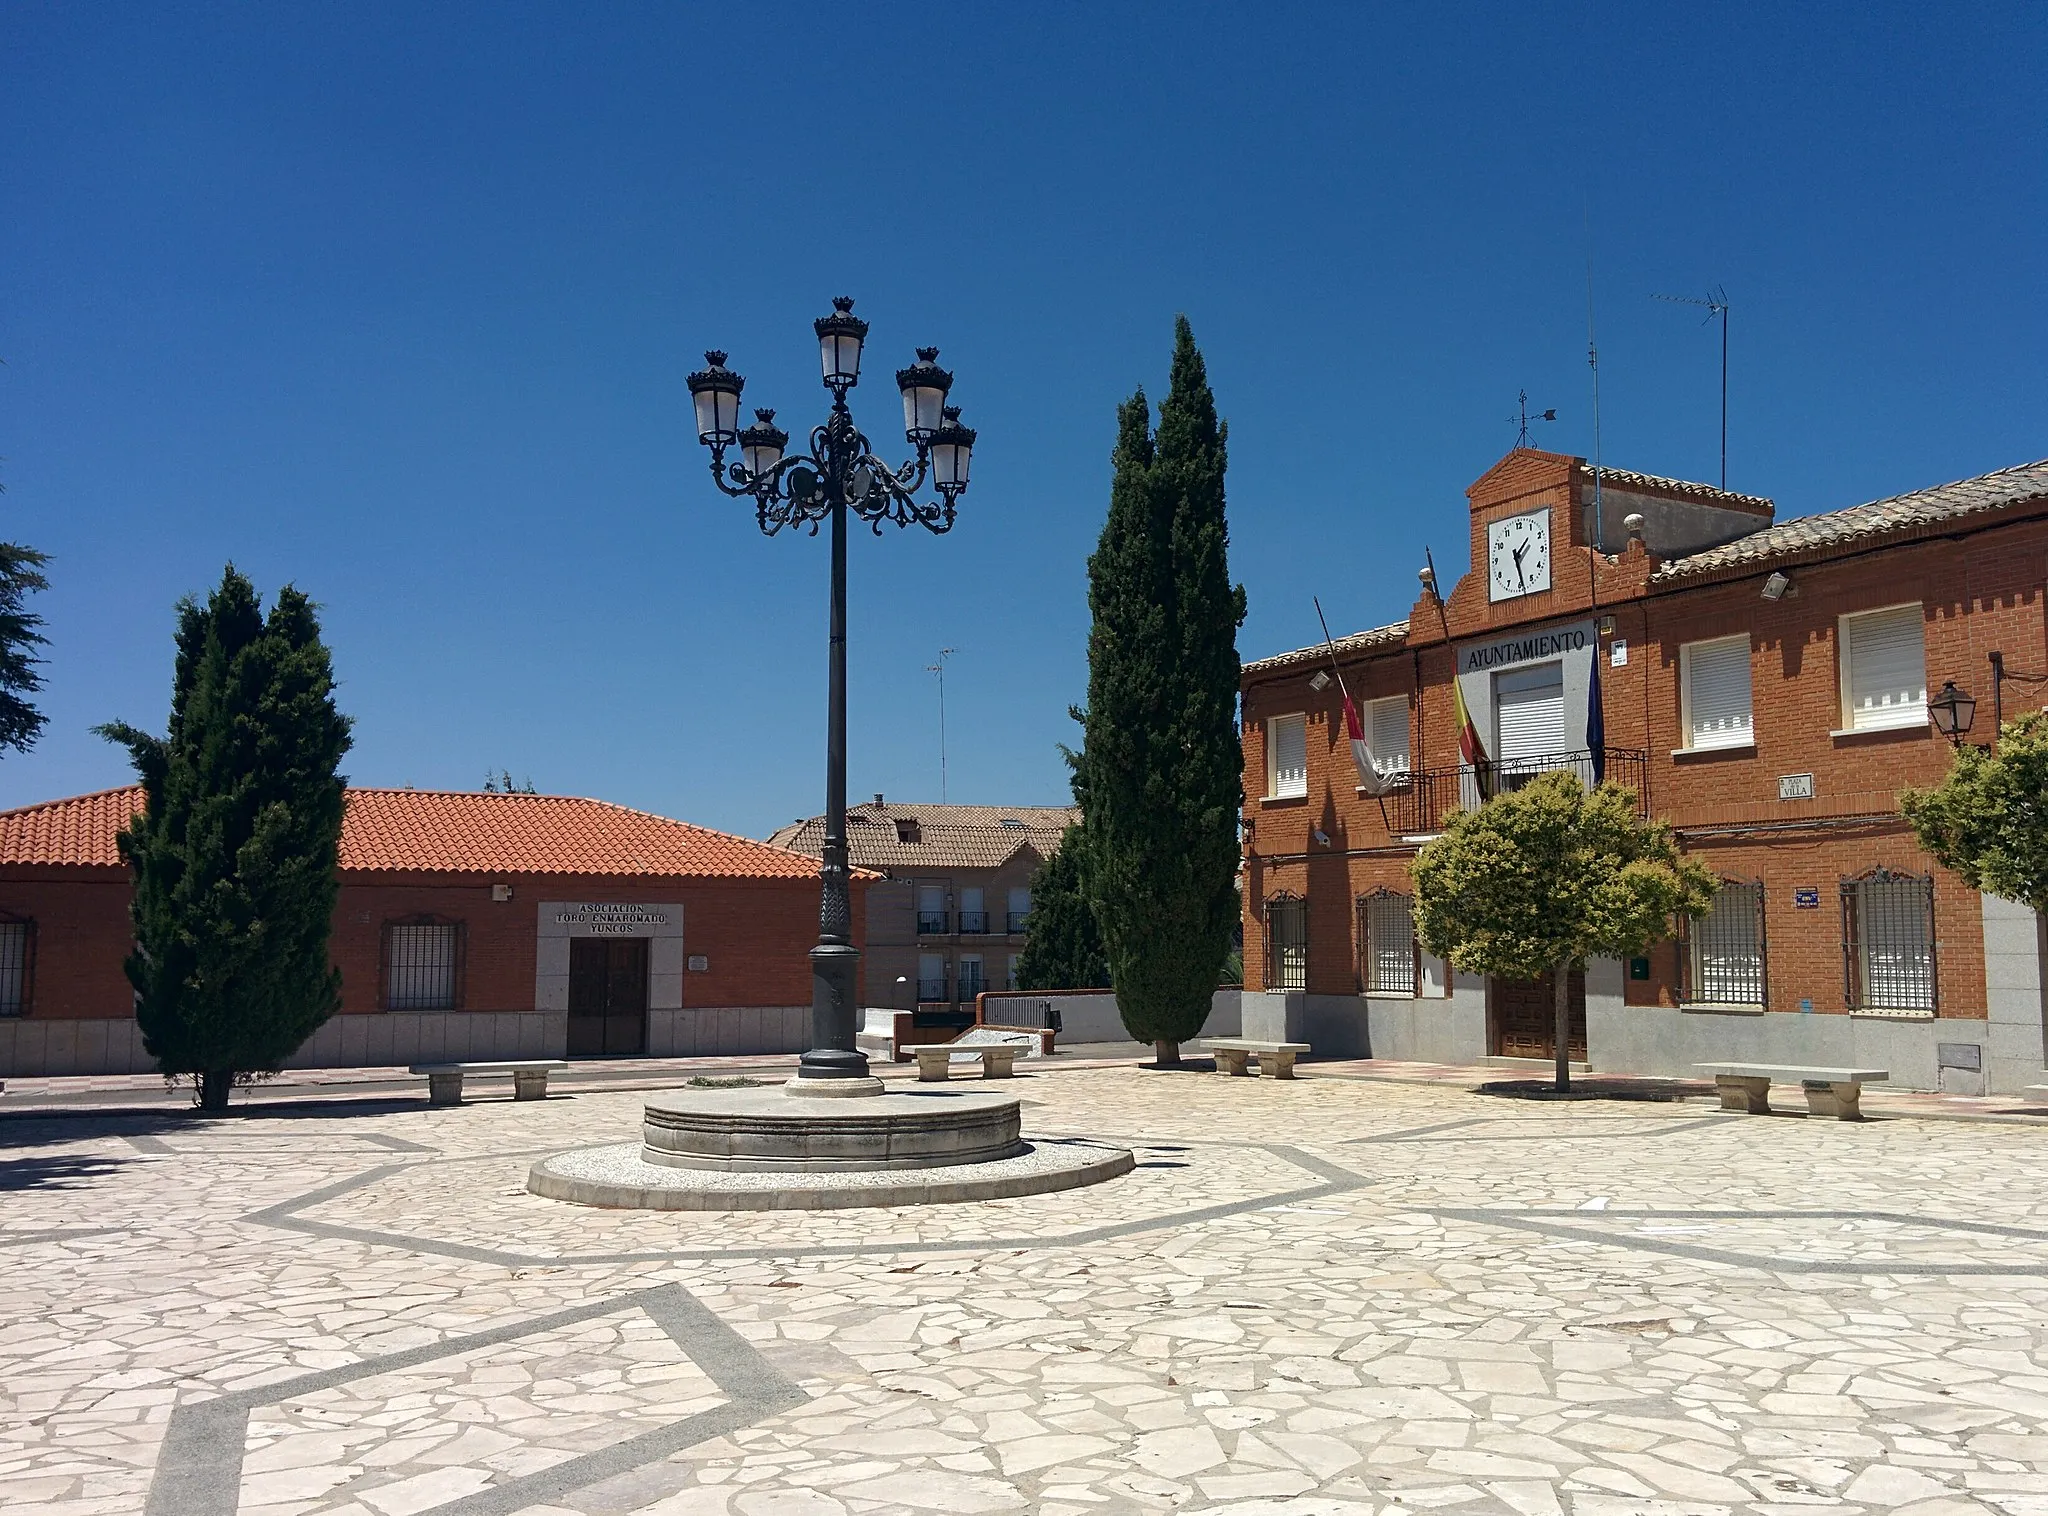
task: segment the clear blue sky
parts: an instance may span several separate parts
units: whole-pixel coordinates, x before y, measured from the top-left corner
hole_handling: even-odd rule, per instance
[[[112,716],[160,726],[168,706],[173,602],[237,562],[266,592],[291,579],[324,605],[361,783],[478,788],[486,768],[755,835],[821,804],[825,544],[759,536],[748,511],[711,490],[682,381],[707,346],[729,348],[754,400],[807,425],[824,411],[809,321],[845,292],[872,321],[870,380],[853,397],[873,436],[901,436],[890,370],[934,341],[981,440],[960,526],[948,537],[858,535],[852,562],[852,791],[933,800],[940,786],[933,654],[946,644],[952,799],[1054,803],[1085,675],[1085,563],[1104,510],[1114,405],[1140,383],[1160,395],[1176,311],[1190,315],[1231,428],[1232,568],[1248,588],[1247,658],[1312,639],[1315,592],[1340,633],[1405,614],[1426,542],[1448,575],[1463,571],[1463,489],[1510,445],[1515,391],[1560,411],[1540,445],[1589,450],[1585,218],[1590,202],[1607,463],[1712,481],[1718,468],[1718,338],[1693,311],[1651,299],[1725,285],[1734,304],[1730,483],[1803,515],[2048,455],[2047,7],[2007,6],[564,5],[62,5],[12,2],[0,24],[0,532],[52,552],[45,738],[33,755],[0,758],[0,805],[124,782],[122,757],[87,730]]]

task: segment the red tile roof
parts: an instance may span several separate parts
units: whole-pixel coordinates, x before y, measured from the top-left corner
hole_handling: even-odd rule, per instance
[[[777,847],[597,800],[558,796],[351,788],[339,851],[343,873],[385,872],[677,876],[736,879],[816,879],[818,860]],[[0,812],[0,864],[121,866],[114,836],[142,806],[142,789],[132,786]]]

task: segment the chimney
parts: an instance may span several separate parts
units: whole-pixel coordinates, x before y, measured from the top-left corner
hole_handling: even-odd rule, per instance
[[[875,808],[880,809],[885,808],[884,796],[883,792],[875,792],[873,802]]]

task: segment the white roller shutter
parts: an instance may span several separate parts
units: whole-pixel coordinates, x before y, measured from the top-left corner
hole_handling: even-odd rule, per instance
[[[1272,718],[1268,724],[1269,762],[1269,794],[1276,798],[1304,797],[1307,793],[1305,715],[1297,714]]]
[[[1923,613],[1919,604],[1842,617],[1840,625],[1845,689],[1845,726],[1857,729],[1921,725],[1927,721]]]
[[[1496,675],[1495,688],[1498,758],[1501,763],[1559,753],[1584,746],[1581,742],[1566,743],[1562,669],[1561,663],[1551,663],[1513,670]]]
[[[1752,683],[1749,636],[1745,635],[1688,644],[1681,649],[1686,688],[1687,748],[1708,749],[1746,745],[1753,740]]]
[[[1373,700],[1369,706],[1369,739],[1374,760],[1382,773],[1404,772],[1410,768],[1408,699],[1404,695]]]

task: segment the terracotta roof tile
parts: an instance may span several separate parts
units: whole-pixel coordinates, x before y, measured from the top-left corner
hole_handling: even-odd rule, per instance
[[[777,847],[597,800],[555,796],[351,788],[343,825],[340,865],[344,873],[396,872],[815,879],[817,860]],[[0,812],[0,864],[120,866],[115,835],[142,805],[142,790],[133,786]]]
[[[1043,858],[1055,853],[1067,828],[1080,822],[1078,807],[1042,807],[930,806],[892,802],[880,807],[867,803],[847,808],[849,859],[855,866],[900,873],[926,868],[997,868],[1027,845]],[[814,856],[822,852],[823,817],[809,817],[780,829],[769,838],[772,843]],[[915,821],[918,841],[899,841],[897,821]]]
[[[1404,644],[1408,635],[1409,621],[1404,620],[1334,639],[1334,646],[1340,656]],[[1264,672],[1314,661],[1328,656],[1328,646],[1318,643],[1310,646],[1246,662],[1242,665],[1244,673]]]
[[[2010,505],[2048,499],[2048,459],[1836,511],[1787,520],[1731,542],[1663,563],[1652,574],[1653,584],[1809,557],[1825,557],[1831,550],[1896,535]]]

